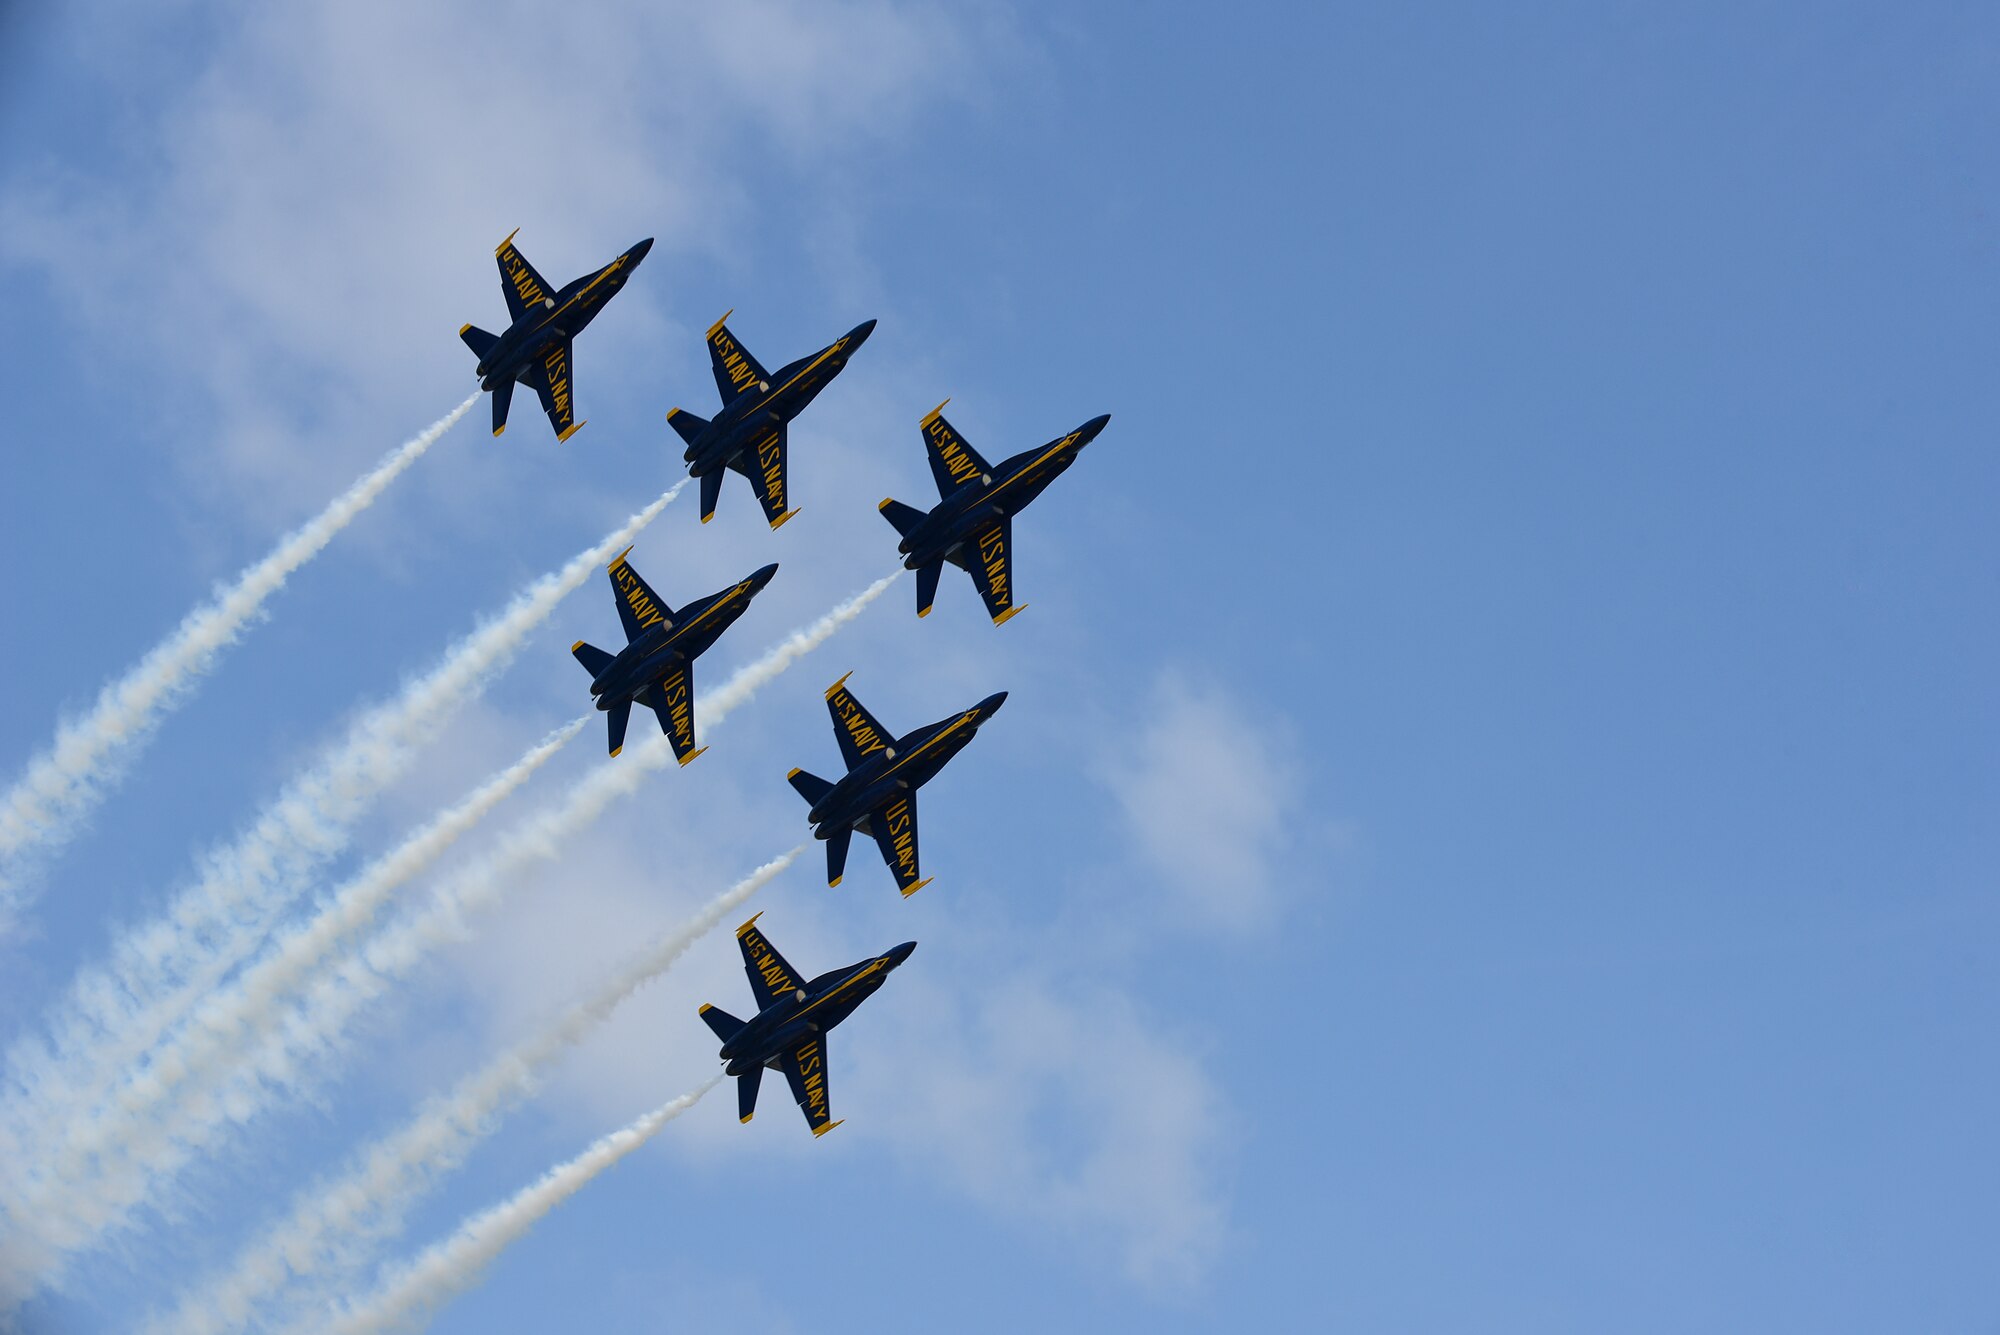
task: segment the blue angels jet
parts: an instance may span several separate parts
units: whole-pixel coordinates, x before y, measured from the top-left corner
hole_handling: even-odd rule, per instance
[[[788,456],[787,426],[843,368],[876,326],[871,318],[824,349],[783,366],[775,375],[768,373],[725,327],[731,311],[715,323],[706,334],[713,372],[724,407],[712,421],[675,407],[668,414],[669,421],[687,445],[684,455],[691,476],[701,479],[700,514],[703,524],[712,518],[726,469],[733,469],[748,478],[771,528],[778,528],[797,512],[788,508],[787,468]]]
[[[758,914],[736,930],[747,975],[760,1009],[747,1023],[707,1003],[698,1008],[701,1016],[722,1043],[718,1055],[727,1062],[726,1074],[737,1077],[740,1122],[752,1120],[762,1074],[767,1067],[784,1071],[793,1095],[816,1138],[841,1123],[831,1120],[827,1091],[826,1032],[841,1023],[901,965],[915,949],[916,941],[903,943],[878,956],[804,981],[755,926]]]
[[[585,423],[574,420],[571,342],[622,286],[650,250],[653,239],[643,240],[597,271],[556,290],[544,280],[514,246],[512,234],[495,250],[511,322],[507,330],[497,336],[470,324],[462,325],[459,336],[479,359],[476,369],[482,389],[492,392],[493,436],[499,436],[505,429],[513,387],[516,381],[534,387],[559,441],[566,440]]]
[[[598,709],[608,714],[609,752],[614,758],[621,752],[630,712],[635,702],[652,708],[683,767],[707,749],[695,749],[692,665],[748,607],[777,571],[777,564],[766,565],[730,587],[674,612],[628,564],[629,548],[607,567],[628,644],[616,656],[581,640],[572,646],[572,654],[592,675],[591,691]]]
[[[997,692],[958,714],[899,737],[887,732],[846,688],[846,675],[825,694],[848,773],[834,784],[795,767],[787,776],[794,789],[809,802],[815,837],[828,842],[828,885],[840,885],[852,833],[857,830],[874,838],[904,897],[910,896],[930,882],[919,878],[916,790],[936,775],[973,737],[979,727],[1001,708],[1007,692]]]
[[[888,498],[877,507],[902,536],[898,551],[905,556],[905,568],[917,571],[917,615],[929,615],[944,562],[948,561],[969,573],[995,626],[1004,623],[1023,608],[1013,600],[1011,518],[1035,499],[1107,425],[1110,415],[1100,415],[1058,439],[1006,459],[996,467],[987,463],[942,416],[942,403],[921,421],[928,457],[942,500],[927,512]]]

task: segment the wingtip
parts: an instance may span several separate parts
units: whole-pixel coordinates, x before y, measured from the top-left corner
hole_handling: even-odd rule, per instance
[[[927,427],[941,414],[943,407],[947,406],[950,401],[949,397],[936,407],[920,421],[920,427]]]
[[[622,746],[611,749],[608,755],[612,758],[618,757],[622,752]]]
[[[902,898],[907,899],[930,884],[934,878],[924,878],[901,891]]]
[[[803,772],[801,767],[795,767],[788,772],[787,777],[788,781],[796,777]]]
[[[1027,605],[1014,605],[993,619],[993,624],[997,626],[1005,623],[1020,612],[1026,610]]]
[[[706,337],[711,339],[725,326],[726,322],[734,312],[732,307],[711,326],[707,332]]]
[[[467,323],[463,324],[458,332],[461,337],[473,327],[468,321]]]
[[[508,247],[513,241],[518,232],[519,228],[517,226],[496,248],[495,253],[496,257],[504,253]]]
[[[579,640],[572,645],[572,654],[584,646],[585,642],[581,640]]]
[[[701,1003],[698,1007],[698,1014],[706,1014],[714,1007],[708,1003]]]
[[[748,1124],[752,1119],[755,1113],[742,1115],[739,1120],[741,1124]]]
[[[813,1133],[816,1138],[822,1136],[838,1126],[843,1124],[845,1119],[831,1122],[813,1128]]]
[[[932,606],[927,605],[918,609],[917,614],[920,619],[928,616],[932,610]]]
[[[677,406],[669,409],[666,419],[670,421],[683,410]]]
[[[761,910],[740,925],[735,934],[740,938],[743,934],[750,930],[761,915]]]
[[[851,670],[828,688],[824,697],[829,700],[841,689],[852,674]]]
[[[705,525],[711,521],[714,516],[714,511],[709,511],[704,513],[700,517],[700,522]]]
[[[833,877],[827,883],[829,888],[837,888],[842,882],[845,877]]]
[[[793,508],[782,514],[777,518],[770,521],[770,528],[775,530],[781,527],[800,512],[798,508]]]
[[[504,432],[506,428],[504,423],[493,428],[492,432],[492,436],[496,438],[500,437]]]
[[[576,421],[564,431],[559,433],[557,438],[559,443],[565,442],[579,430],[586,425],[588,421]]]
[[[679,760],[680,767],[685,767],[706,752],[709,748],[704,746],[695,750]]]
[[[883,499],[878,505],[878,511],[886,510],[889,506],[895,503],[893,497],[889,497]]]

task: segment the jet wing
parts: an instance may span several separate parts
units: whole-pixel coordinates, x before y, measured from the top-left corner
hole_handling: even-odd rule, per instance
[[[694,746],[693,693],[690,659],[676,658],[662,680],[646,688],[640,698],[658,717],[662,731],[669,739],[679,763],[684,767],[705,750]]]
[[[787,509],[787,478],[788,444],[786,426],[781,422],[773,432],[760,439],[754,447],[755,461],[746,460],[740,470],[746,473],[771,528],[781,527],[796,511]]]
[[[873,836],[904,897],[912,895],[929,883],[929,879],[919,880],[916,797],[913,789],[899,793],[886,804],[871,814],[869,831]]]
[[[831,1120],[826,1083],[825,1034],[820,1032],[795,1048],[783,1060],[783,1068],[793,1095],[815,1136],[822,1135],[841,1123]]]
[[[516,233],[512,233],[495,251],[511,322],[516,321],[531,307],[550,300],[556,290],[545,281],[512,243]]]
[[[803,977],[792,968],[754,925],[760,914],[755,915],[738,929],[737,936],[743,956],[747,976],[758,1001],[760,1011],[781,995],[802,987]]]
[[[1012,555],[1011,518],[1003,516],[990,526],[979,531],[961,551],[961,563],[970,574],[995,625],[1002,624],[1022,608],[1014,603],[1011,576]]]
[[[752,355],[738,343],[726,326],[727,312],[706,334],[716,383],[725,407],[747,389],[770,382],[768,374]]]
[[[948,497],[965,483],[991,474],[991,466],[963,440],[941,413],[942,403],[922,420],[921,426],[926,442],[928,459],[941,497]]]
[[[826,692],[826,698],[844,761],[850,771],[866,756],[889,746],[895,739],[844,686],[848,676],[844,676]]]
[[[607,569],[614,591],[614,597],[629,643],[654,624],[672,617],[673,611],[646,583],[628,563],[630,547],[613,561]]]
[[[571,375],[571,343],[567,339],[548,345],[540,359],[520,373],[523,380],[534,387],[559,442],[565,441],[585,423],[574,420]]]

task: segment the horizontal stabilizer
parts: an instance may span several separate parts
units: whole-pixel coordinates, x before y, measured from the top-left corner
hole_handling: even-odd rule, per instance
[[[459,330],[461,339],[475,355],[483,360],[499,340],[497,336],[468,323]]]
[[[703,430],[710,425],[709,421],[697,415],[680,408],[673,408],[668,415],[668,420],[686,444],[692,445]]]
[[[616,757],[621,753],[628,726],[631,707],[631,700],[622,700],[612,706],[606,713],[608,729],[609,756]]]
[[[753,1117],[764,1067],[757,1064],[738,1078],[739,1122],[748,1123]]]
[[[908,537],[917,525],[926,517],[924,512],[914,507],[892,499],[884,499],[877,508],[902,536]]]
[[[720,1041],[727,1043],[744,1027],[744,1022],[725,1011],[711,1005],[703,1004],[699,1009],[700,1016]]]
[[[572,648],[572,653],[583,667],[591,673],[593,680],[602,675],[603,671],[615,661],[613,655],[584,641],[578,641]]]
[[[793,769],[788,776],[788,780],[798,793],[811,805],[815,805],[831,792],[834,785],[830,782],[801,769]]]

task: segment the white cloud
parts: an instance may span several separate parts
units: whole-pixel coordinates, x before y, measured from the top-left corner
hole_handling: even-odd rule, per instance
[[[1254,713],[1218,684],[1196,683],[1171,670],[1158,679],[1135,720],[1118,729],[1092,769],[1121,807],[1136,852],[1176,894],[1180,908],[1204,926],[1233,926],[1246,931],[1261,924],[1274,906],[1287,855],[1299,845],[1295,830],[1302,778],[1286,742],[1288,721],[1274,713]]]

